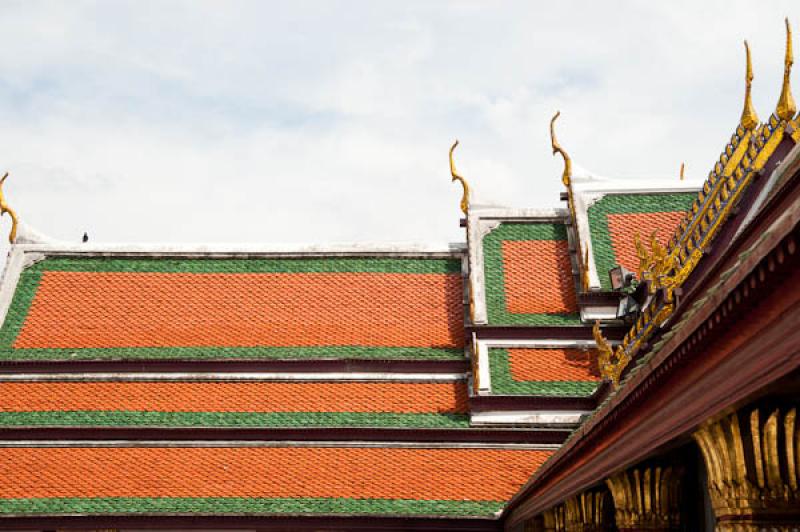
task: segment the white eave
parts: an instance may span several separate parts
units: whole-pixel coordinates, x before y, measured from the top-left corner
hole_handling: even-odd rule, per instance
[[[677,178],[665,179],[611,179],[598,176],[582,168],[575,168],[572,179],[572,185],[577,231],[582,250],[589,252],[589,288],[599,289],[601,285],[599,274],[595,263],[588,218],[588,208],[606,195],[623,194],[652,194],[698,192],[702,187],[705,180],[688,178],[681,180]]]

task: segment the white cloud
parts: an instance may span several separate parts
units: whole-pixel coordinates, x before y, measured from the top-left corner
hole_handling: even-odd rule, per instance
[[[553,111],[561,109],[560,140],[578,162],[605,175],[643,179],[649,176],[676,176],[682,160],[691,175],[705,175],[737,123],[743,90],[743,38],[750,38],[756,67],[755,98],[761,117],[767,117],[777,99],[782,71],[783,17],[789,14],[800,28],[800,10],[795,2],[632,2],[492,3],[455,1],[449,2],[160,2],[7,2],[0,4],[4,43],[0,50],[0,167],[11,170],[6,196],[25,221],[56,238],[77,240],[86,229],[94,241],[208,241],[289,242],[359,240],[448,241],[464,238],[458,226],[460,190],[448,180],[447,149],[459,137],[458,164],[481,200],[536,207],[558,205],[560,161],[550,156],[547,126]]]

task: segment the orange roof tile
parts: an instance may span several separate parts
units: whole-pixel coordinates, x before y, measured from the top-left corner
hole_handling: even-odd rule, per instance
[[[572,277],[568,243],[563,240],[504,240],[502,244],[503,267],[505,275],[506,304],[508,312],[536,314],[541,313],[568,313],[577,311],[575,288]]]
[[[307,273],[183,273],[44,271],[23,327],[13,344],[13,348],[91,348],[208,346],[220,347],[349,345],[427,347],[458,347],[463,345],[463,308],[460,274],[345,272]]]
[[[0,499],[138,497],[329,497],[437,500],[508,500],[552,452],[540,450],[362,448],[269,447],[241,448],[185,448],[142,447],[134,448],[0,448]]]
[[[63,411],[137,411],[160,412],[382,412],[405,413],[465,413],[467,409],[467,391],[465,382],[418,383],[376,382],[91,382],[2,382],[0,386],[0,412]]]
[[[643,242],[649,247],[650,235],[657,230],[657,239],[664,245],[671,237],[680,221],[686,216],[685,212],[674,212],[632,213],[607,214],[609,231],[615,255],[619,264],[631,271],[637,271],[639,263],[634,242],[634,235],[638,232]]]
[[[600,380],[597,365],[596,354],[595,350],[589,350],[562,348],[508,348],[512,379],[519,381],[555,381],[592,382]]]

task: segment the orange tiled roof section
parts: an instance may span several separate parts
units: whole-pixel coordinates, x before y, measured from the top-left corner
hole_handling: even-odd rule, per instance
[[[0,448],[0,498],[107,497],[308,497],[411,499],[424,500],[504,500],[509,499],[552,452],[539,450],[275,447],[237,448],[140,448]]]
[[[686,212],[672,212],[632,213],[607,214],[608,225],[615,256],[619,264],[632,272],[638,269],[639,261],[634,242],[634,235],[638,232],[643,242],[648,249],[651,234],[657,230],[657,240],[664,245],[671,237],[680,221],[686,216]]]
[[[0,382],[0,412],[47,411],[82,411],[215,412],[330,412],[465,413],[467,409],[467,391],[465,382],[424,383],[330,382],[307,382],[301,383],[279,382]]]
[[[506,287],[506,302],[507,310],[512,313],[567,313],[577,311],[577,302],[571,274],[571,267],[568,243],[562,240],[507,240],[502,242],[502,253]]]
[[[564,348],[508,348],[512,379],[519,381],[555,381],[592,382],[600,380],[597,365],[596,354],[594,350],[588,350]]]
[[[180,273],[45,271],[23,327],[14,343],[13,348],[81,348],[210,346],[219,347],[349,345],[421,347],[463,347],[463,310],[461,278],[459,274],[346,272],[332,273]]]

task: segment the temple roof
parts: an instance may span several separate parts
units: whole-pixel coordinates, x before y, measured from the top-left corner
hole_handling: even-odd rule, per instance
[[[463,308],[459,258],[340,257],[204,258],[97,256],[46,257],[23,268],[0,337],[0,358],[8,360],[35,359],[230,359],[337,358],[426,359],[463,359]]]
[[[517,347],[489,348],[492,392],[496,394],[565,397],[591,396],[597,389],[600,381],[595,351],[584,348],[542,347],[533,348]]]
[[[145,514],[149,515],[224,514],[308,514],[477,516],[492,517],[551,452],[542,450],[387,447],[357,446],[237,446],[225,445],[166,446],[155,443],[143,446],[3,447],[0,458],[0,515]]]
[[[600,417],[621,392],[608,390],[635,376],[636,357],[659,343],[677,308],[676,289],[684,287],[756,177],[775,168],[774,154],[786,154],[799,139],[798,120],[774,115],[761,126],[746,112],[706,182],[604,179],[578,169],[557,141],[551,120],[552,148],[564,158],[565,209],[518,209],[473,205],[466,179],[457,174],[450,149],[452,178],[462,184],[461,208],[466,215],[466,245],[273,248],[251,246],[75,245],[49,240],[19,222],[0,191],[0,212],[12,213],[11,250],[0,290],[0,516],[244,515],[327,515],[498,518],[506,503],[534,475],[520,498],[559,462],[587,425]],[[620,265],[639,274],[636,292],[611,291],[607,272]],[[752,216],[782,182],[776,175],[758,183]],[[619,302],[640,297],[632,313]],[[636,243],[648,238],[650,250]]]
[[[253,427],[264,428],[324,427],[443,428],[469,428],[467,381],[442,378],[420,382],[375,380],[336,380],[319,375],[313,380],[301,380],[302,375],[285,375],[283,380],[249,380],[245,377],[233,375],[177,380],[144,376],[133,380],[124,376],[104,377],[100,380],[86,375],[41,380],[0,381],[0,394],[5,398],[0,405],[0,427],[130,427],[205,428]]]

